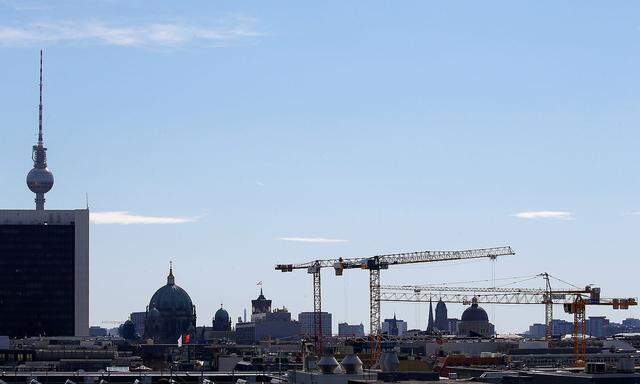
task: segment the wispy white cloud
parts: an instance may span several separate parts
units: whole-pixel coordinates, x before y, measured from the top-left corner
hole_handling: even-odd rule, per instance
[[[133,25],[112,24],[97,20],[85,21],[37,21],[19,25],[7,25],[0,24],[0,46],[26,46],[48,44],[74,44],[74,43],[156,48],[173,48],[190,44],[219,45],[226,45],[239,40],[263,35],[255,29],[255,20],[247,17],[235,17],[217,26],[211,26],[180,23],[156,23]]]
[[[333,238],[310,237],[279,237],[278,240],[294,242],[320,243],[342,243],[347,242],[350,240]]]
[[[566,211],[528,211],[524,212],[520,212],[512,215],[512,216],[522,219],[548,219],[565,220],[569,220],[573,219],[573,213]]]
[[[136,215],[126,211],[109,211],[105,212],[90,212],[90,221],[96,224],[119,224],[123,225],[134,224],[179,224],[197,221],[197,218],[179,217],[153,216]]]
[[[262,187],[265,185],[264,183],[258,180],[257,179],[256,184],[257,186]]]

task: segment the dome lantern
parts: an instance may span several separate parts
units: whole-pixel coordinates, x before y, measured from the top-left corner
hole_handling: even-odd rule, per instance
[[[167,285],[175,285],[175,278],[172,272],[172,261],[170,261],[170,268],[169,273],[167,277]]]

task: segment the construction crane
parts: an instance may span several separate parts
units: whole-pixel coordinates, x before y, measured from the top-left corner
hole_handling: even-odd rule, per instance
[[[566,313],[574,314],[574,324],[572,337],[574,350],[574,361],[576,366],[582,366],[586,361],[586,305],[603,305],[610,306],[614,309],[627,309],[633,305],[637,305],[637,298],[600,298],[600,288],[587,286],[583,289],[569,290],[550,290],[548,285],[545,289],[525,288],[483,288],[436,286],[426,286],[381,286],[381,301],[410,302],[427,302],[436,297],[443,302],[469,304],[473,303],[504,304],[545,304],[545,322],[549,312],[548,306],[552,306],[554,302],[562,301]],[[550,321],[547,329],[551,327]]]
[[[553,342],[552,325],[553,315],[553,306],[554,300],[563,300],[567,295],[584,294],[591,294],[592,290],[600,290],[596,288],[587,287],[581,290],[574,286],[577,289],[569,290],[552,290],[551,285],[551,278],[568,285],[573,285],[544,272],[532,277],[542,277],[545,282],[545,286],[544,290],[540,289],[520,288],[507,288],[503,289],[491,288],[447,287],[442,287],[442,291],[453,292],[480,292],[505,293],[509,295],[503,296],[494,296],[495,300],[517,300],[521,299],[517,296],[518,292],[529,294],[524,299],[540,299],[545,306],[545,338],[551,345]],[[421,286],[412,285],[410,286],[385,286],[386,289],[395,290],[411,290],[420,289]],[[427,285],[426,287],[434,287]]]
[[[321,260],[315,260],[310,262],[298,264],[278,264],[274,269],[284,272],[291,272],[295,270],[303,269],[313,276],[314,310],[314,334],[316,342],[316,353],[321,354],[322,350],[321,289],[321,268],[334,268],[335,274],[340,277],[345,269],[362,269],[369,270],[370,308],[370,335],[375,342],[375,348],[371,348],[374,355],[379,351],[379,345],[377,341],[380,331],[380,271],[392,265],[399,265],[432,262],[485,258],[495,259],[500,256],[512,255],[516,254],[509,246],[501,247],[455,251],[424,251],[379,255],[368,257],[352,258],[346,259],[342,258]]]

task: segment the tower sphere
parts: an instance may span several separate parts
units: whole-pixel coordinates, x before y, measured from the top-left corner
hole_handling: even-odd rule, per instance
[[[47,168],[39,168],[33,167],[29,172],[27,176],[26,181],[28,187],[32,192],[37,193],[45,193],[49,192],[52,188],[54,183],[54,178],[52,172]]]

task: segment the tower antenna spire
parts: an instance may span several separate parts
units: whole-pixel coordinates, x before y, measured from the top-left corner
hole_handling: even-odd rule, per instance
[[[44,51],[40,50],[40,61],[39,84],[39,122],[38,141],[38,145],[43,145],[43,52]]]
[[[43,51],[40,49],[39,92],[39,108],[38,141],[32,148],[32,159],[34,163],[33,167],[27,176],[27,184],[29,189],[36,194],[35,202],[36,204],[36,210],[44,210],[45,198],[45,194],[53,188],[54,180],[52,172],[47,168],[46,147],[44,147],[43,130]]]

